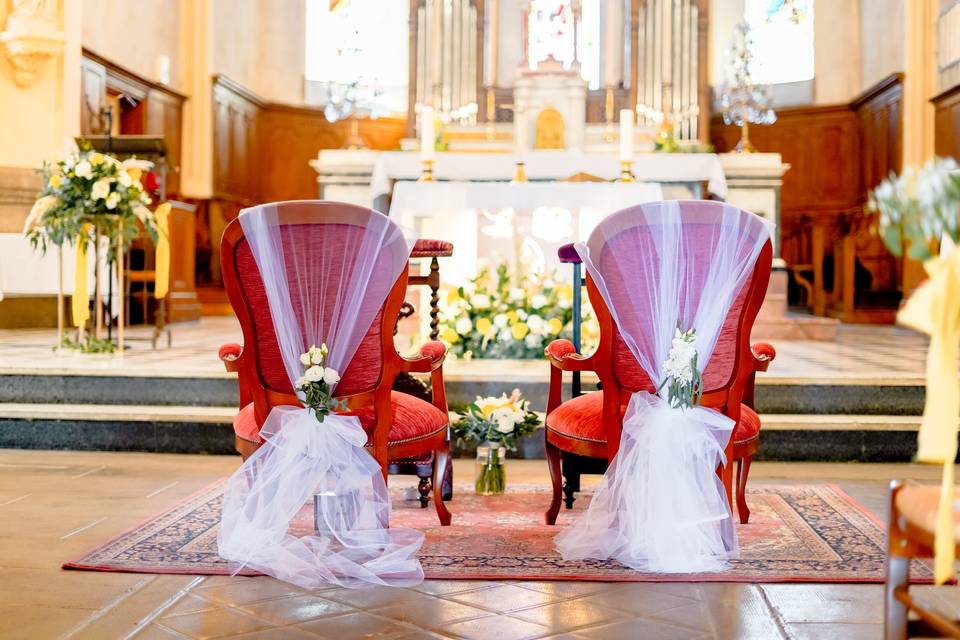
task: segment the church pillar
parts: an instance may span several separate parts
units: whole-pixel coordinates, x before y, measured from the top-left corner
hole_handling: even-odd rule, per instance
[[[912,166],[918,167],[934,156],[934,108],[930,100],[936,93],[937,72],[936,61],[936,17],[938,13],[937,0],[906,0],[905,11],[905,68],[903,92],[903,167]],[[926,276],[921,263],[904,257],[902,271],[902,289],[905,296],[909,295]]]
[[[933,156],[934,142],[934,108],[930,101],[936,92],[937,75],[936,62],[936,32],[937,0],[907,0],[905,8],[905,68],[903,101],[903,166],[921,165]]]
[[[213,4],[212,0],[181,0],[181,28],[184,89],[189,98],[184,105],[183,122],[181,172],[181,189],[186,197],[202,199],[211,198],[213,191],[213,159],[212,50],[214,22],[212,18]]]

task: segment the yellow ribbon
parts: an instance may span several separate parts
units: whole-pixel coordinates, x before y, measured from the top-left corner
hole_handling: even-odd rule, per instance
[[[87,247],[91,225],[83,225],[81,232],[78,236],[76,244],[75,279],[71,303],[72,318],[75,327],[83,327],[90,318],[88,279],[87,254]]]
[[[943,464],[942,484],[935,528],[935,580],[939,585],[952,578],[955,550],[953,519],[954,479],[954,462],[957,454],[958,422],[960,415],[960,382],[957,369],[958,355],[960,348],[960,251],[955,250],[950,254],[930,259],[924,265],[929,277],[912,295],[898,315],[898,322],[931,335],[926,370],[926,396],[924,413],[918,437],[918,462]]]
[[[169,216],[171,209],[170,203],[164,203],[159,205],[154,213],[158,235],[155,256],[155,298],[159,300],[165,298],[169,290],[170,261]]]

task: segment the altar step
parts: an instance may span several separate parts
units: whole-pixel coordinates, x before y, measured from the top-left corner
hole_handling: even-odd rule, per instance
[[[225,454],[233,453],[232,419],[237,409],[230,407],[163,405],[139,405],[0,403],[0,448],[175,452]],[[919,416],[865,415],[762,414],[763,434],[757,459],[772,460],[862,461],[869,462],[911,460],[916,450],[916,433],[920,423]],[[538,433],[521,444],[518,456],[528,458],[543,458],[542,434]]]
[[[0,371],[0,403],[127,405],[213,407],[238,407],[238,392],[236,378],[228,374],[210,375],[118,375],[108,372],[60,374],[56,372]],[[769,375],[757,378],[756,407],[760,413],[785,414],[907,416],[922,414],[925,394],[923,378],[816,378],[778,377]],[[478,396],[498,395],[505,390],[519,388],[535,410],[544,411],[546,406],[547,384],[545,370],[520,367],[504,373],[480,367],[457,366],[445,374],[448,405],[453,409],[466,406]],[[584,376],[583,391],[596,390],[596,378]],[[562,397],[570,398],[569,378]]]

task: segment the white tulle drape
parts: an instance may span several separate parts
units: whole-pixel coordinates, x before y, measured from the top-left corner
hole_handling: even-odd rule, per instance
[[[589,506],[572,527],[557,536],[556,545],[564,559],[611,558],[642,572],[720,572],[738,553],[738,543],[724,487],[716,473],[735,424],[714,408],[671,408],[665,398],[641,390],[632,395],[625,414],[620,448],[600,483]],[[658,389],[664,379],[660,366],[666,360],[676,328],[695,329],[699,369],[705,371],[728,312],[751,273],[772,228],[761,217],[721,203],[667,201],[647,204],[613,214],[598,226],[587,243],[578,243],[577,250],[613,316],[626,344]]]
[[[228,479],[218,540],[220,556],[234,563],[234,571],[247,567],[309,589],[330,583],[348,587],[415,584],[424,578],[416,553],[424,541],[422,532],[389,526],[390,498],[378,464],[364,448],[367,437],[357,418],[331,414],[320,424],[310,410],[286,405],[272,409],[260,433],[265,443]],[[241,211],[240,222],[263,282],[280,351],[291,384],[303,373],[299,357],[312,345],[328,344],[327,365],[343,373],[406,263],[414,240],[384,215],[357,207],[305,201],[265,205]]]

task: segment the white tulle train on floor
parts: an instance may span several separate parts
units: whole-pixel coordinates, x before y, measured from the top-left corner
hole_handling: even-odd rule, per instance
[[[232,475],[226,487],[218,543],[220,556],[235,563],[234,571],[247,567],[308,589],[330,584],[351,587],[374,585],[410,586],[423,580],[423,572],[416,555],[424,540],[423,532],[405,528],[388,528],[390,517],[390,499],[379,464],[364,448],[367,436],[355,417],[330,415],[320,424],[310,410],[291,407],[277,407],[272,411],[261,433],[266,442]]]

